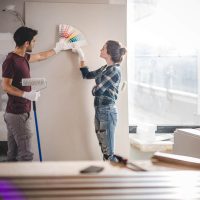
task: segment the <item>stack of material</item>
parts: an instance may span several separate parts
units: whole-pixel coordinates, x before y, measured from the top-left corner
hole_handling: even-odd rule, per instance
[[[200,170],[200,159],[198,158],[191,157],[187,156],[173,154],[160,152],[155,152],[151,159],[154,164],[159,164],[164,163],[168,164],[168,167],[173,167],[180,170]]]
[[[107,164],[97,163],[104,167],[104,171],[100,174],[84,175],[79,174],[80,169],[86,166],[86,163],[75,162],[65,163],[53,162],[47,163],[10,163],[0,165],[0,195],[3,199],[34,200],[40,199],[41,200],[89,200],[93,199],[98,200],[145,200],[149,199],[158,200],[166,199],[171,200],[200,199],[200,173],[196,171],[174,171],[162,172],[164,171],[156,172],[127,172],[113,167]]]
[[[92,199],[99,200],[123,200],[127,199],[138,200],[145,200],[149,199],[158,200],[166,199],[170,200],[179,199],[200,199],[200,173],[186,171],[184,172],[139,172],[130,176],[122,176],[118,175],[114,176],[78,176],[48,177],[23,177],[7,178],[0,182],[1,186],[1,189],[4,199],[27,199],[58,200],[62,199],[71,200],[88,200]]]
[[[194,129],[177,129],[174,133],[174,140],[173,153],[175,154],[189,156],[193,157],[200,158],[200,130]]]

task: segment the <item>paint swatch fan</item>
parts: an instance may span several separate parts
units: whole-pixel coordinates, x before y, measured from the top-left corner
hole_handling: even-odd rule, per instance
[[[68,46],[72,48],[77,47],[85,46],[87,43],[85,38],[83,34],[77,29],[70,25],[60,24],[59,27],[59,34],[60,40],[64,40],[65,43],[69,45]]]

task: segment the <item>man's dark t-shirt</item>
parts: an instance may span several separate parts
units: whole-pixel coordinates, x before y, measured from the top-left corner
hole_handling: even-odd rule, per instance
[[[13,86],[23,91],[27,92],[31,91],[31,87],[29,86],[22,86],[22,78],[30,78],[30,69],[29,64],[28,62],[30,58],[30,54],[25,53],[25,57],[20,56],[12,52],[7,55],[7,56],[2,66],[2,77],[12,79],[12,86]],[[6,112],[16,114],[20,114],[30,112],[31,108],[31,101],[27,99],[20,97],[15,96],[8,94],[8,100],[6,110]]]

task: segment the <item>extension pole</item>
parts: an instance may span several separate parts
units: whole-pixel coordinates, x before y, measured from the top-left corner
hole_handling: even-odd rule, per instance
[[[39,131],[37,118],[36,107],[36,103],[37,102],[33,101],[33,106],[34,116],[35,122],[36,132],[37,138],[38,148],[39,154],[40,162],[42,162],[42,155],[40,141]]]

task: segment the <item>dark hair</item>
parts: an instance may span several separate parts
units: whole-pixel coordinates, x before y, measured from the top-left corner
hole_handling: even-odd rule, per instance
[[[31,42],[31,41],[36,34],[37,36],[38,31],[36,30],[34,30],[30,28],[22,26],[23,27],[18,28],[15,32],[13,38],[16,44],[16,46],[18,46],[19,47],[23,45],[26,41]]]
[[[125,55],[127,51],[126,48],[120,46],[122,45],[117,41],[109,40],[106,42],[107,48],[107,52],[111,57],[111,58],[114,63],[118,63],[122,62],[123,56],[124,55]]]

